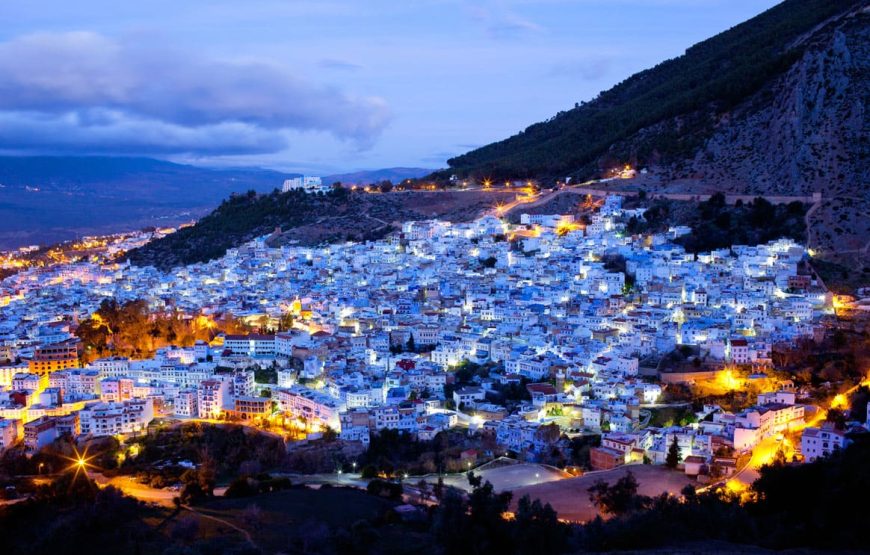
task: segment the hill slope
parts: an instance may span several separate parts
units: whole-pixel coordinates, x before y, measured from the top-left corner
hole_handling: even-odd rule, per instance
[[[650,190],[693,193],[718,191],[767,195],[804,195],[821,191],[824,200],[809,213],[811,247],[831,255],[866,258],[870,249],[870,187],[870,127],[866,118],[870,105],[870,14],[865,0],[788,0],[754,18],[688,49],[685,54],[635,75],[583,105],[527,128],[524,132],[449,160],[449,173],[493,178],[522,177],[547,178],[573,176],[578,180],[602,176],[610,169],[628,163],[651,170],[635,184]]]
[[[185,228],[128,253],[130,261],[138,265],[152,265],[162,269],[210,260],[222,256],[228,248],[236,247],[259,236],[270,235],[269,241],[272,245],[293,242],[305,245],[313,245],[349,240],[373,240],[381,238],[403,222],[439,218],[454,221],[465,221],[475,218],[486,209],[512,199],[515,194],[502,191],[395,192],[382,194],[353,193],[346,189],[338,189],[325,194],[307,194],[301,191],[277,192],[259,195],[252,191],[231,197],[193,226]]]
[[[807,50],[815,50],[809,40],[796,41],[807,33],[830,34],[829,25],[819,30],[817,26],[862,4],[861,0],[788,0],[754,18],[688,49],[684,55],[636,74],[590,101],[528,128],[515,136],[477,149],[448,161],[451,171],[500,178],[576,175],[587,176],[607,166],[607,158],[636,158],[643,164],[682,158],[696,150],[713,131],[722,116],[767,86],[799,62]],[[622,147],[608,152],[623,141]]]
[[[232,192],[250,190],[267,191],[280,186],[286,174],[263,169],[239,169],[217,170],[178,164],[146,158],[114,157],[39,157],[0,157],[0,248],[11,248],[26,244],[54,242],[73,238],[78,235],[108,233],[154,225],[172,225],[191,220],[204,214]]]

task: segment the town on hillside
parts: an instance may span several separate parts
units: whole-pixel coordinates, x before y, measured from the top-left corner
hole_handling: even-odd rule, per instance
[[[777,365],[777,354],[825,340],[838,303],[804,263],[809,255],[802,246],[788,239],[690,254],[672,241],[692,230],[681,227],[650,235],[625,233],[626,221],[644,218],[644,208],[624,209],[622,196],[607,196],[587,222],[568,214],[522,214],[516,225],[489,213],[469,223],[410,221],[384,240],[311,247],[271,246],[261,237],[213,261],[164,271],[117,262],[113,256],[149,240],[143,233],[101,239],[104,258],[80,258],[23,269],[0,283],[0,450],[20,449],[31,457],[63,437],[82,440],[111,436],[132,442],[158,425],[189,422],[236,423],[282,436],[290,452],[323,448],[336,454],[320,472],[361,472],[366,450],[385,430],[417,442],[430,442],[445,432],[461,438],[458,457],[418,467],[429,474],[459,473],[499,459],[534,464],[521,483],[529,485],[627,465],[648,465],[683,474],[699,486],[722,482],[744,490],[774,458],[810,462],[847,446],[849,428],[868,424],[866,416],[845,423],[829,416],[848,406],[848,391],[796,382]],[[402,478],[408,471],[374,465],[375,474]]]

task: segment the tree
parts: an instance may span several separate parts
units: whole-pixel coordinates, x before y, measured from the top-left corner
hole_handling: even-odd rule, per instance
[[[674,435],[671,445],[669,447],[668,452],[666,456],[666,466],[670,468],[675,469],[679,463],[681,459],[681,451],[677,439],[676,435]]]
[[[442,476],[439,476],[437,481],[433,488],[433,493],[438,500],[441,501],[443,497],[444,493],[444,481]]]
[[[428,495],[429,486],[425,479],[420,479],[417,485],[419,492],[419,501],[421,504],[427,499]]]
[[[361,474],[361,478],[366,479],[372,479],[376,478],[378,474],[376,468],[372,465],[367,465],[362,468]]]
[[[559,426],[555,423],[551,423],[551,424],[540,426],[536,429],[534,434],[536,439],[537,440],[548,445],[554,444],[559,440],[561,433]]]
[[[293,327],[294,321],[294,313],[287,311],[282,314],[279,320],[278,329],[280,331],[285,331],[289,330]]]
[[[414,338],[413,334],[410,334],[406,345],[406,351],[412,353],[416,352],[416,347]]]
[[[538,499],[531,501],[528,495],[524,495],[518,502],[515,518],[514,540],[519,553],[559,553],[565,551],[567,536],[567,529],[559,522],[556,511],[548,504],[542,505]]]
[[[630,470],[626,475],[620,478],[611,486],[603,480],[599,480],[588,489],[590,501],[605,514],[622,515],[646,507],[650,501],[647,497],[638,495],[638,482]]]

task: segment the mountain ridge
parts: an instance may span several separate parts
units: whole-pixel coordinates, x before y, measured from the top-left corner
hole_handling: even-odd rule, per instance
[[[397,183],[406,179],[413,179],[422,177],[431,173],[432,169],[409,167],[391,167],[374,170],[362,170],[324,176],[323,181],[330,184],[337,181],[344,184],[357,185],[364,185],[373,184],[381,181],[388,180]]]
[[[0,248],[11,248],[34,243],[49,243],[67,240],[83,235],[105,234],[151,226],[175,225],[192,220],[205,214],[231,193],[252,190],[264,192],[280,187],[283,179],[295,175],[257,168],[211,169],[142,157],[82,156],[0,156]]]
[[[232,194],[243,194],[250,190],[260,193],[268,193],[281,188],[284,179],[303,175],[297,172],[287,172],[257,167],[204,167],[147,157],[129,156],[66,156],[35,155],[31,156],[0,156],[0,250],[27,245],[59,242],[86,235],[106,234],[155,226],[173,226],[194,220],[206,215]],[[431,173],[430,169],[396,167],[324,176],[324,182],[369,183],[389,179],[397,182]]]
[[[870,12],[866,1],[786,0],[756,17],[687,49],[685,54],[634,75],[590,101],[527,128],[523,132],[447,161],[450,167],[439,174],[495,179],[520,177],[553,180],[571,176],[576,181],[605,176],[626,164],[649,170],[643,176],[618,186],[642,188],[650,192],[698,193],[718,192],[766,195],[808,195],[819,192],[824,198],[810,214],[810,247],[830,257],[870,269],[870,217],[870,169],[870,127],[866,116],[870,108]]]

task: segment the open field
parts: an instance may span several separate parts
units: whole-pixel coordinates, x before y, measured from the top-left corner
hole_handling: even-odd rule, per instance
[[[642,495],[653,496],[666,492],[678,496],[682,488],[692,482],[683,473],[660,466],[642,465],[629,465],[612,470],[589,473],[583,476],[548,482],[518,488],[513,490],[512,508],[515,509],[518,500],[526,494],[532,499],[538,499],[543,503],[549,503],[557,512],[560,519],[572,521],[589,521],[599,514],[589,499],[587,490],[599,480],[603,480],[611,484],[630,471],[634,474],[639,484],[638,492]]]
[[[571,475],[551,467],[535,464],[510,464],[512,465],[499,466],[473,471],[476,475],[480,476],[484,482],[489,481],[494,487],[496,491],[511,491],[521,488],[565,479]],[[466,491],[471,491],[467,478],[464,474],[459,475],[451,475],[444,478],[444,484]],[[434,483],[434,480],[426,480]]]

